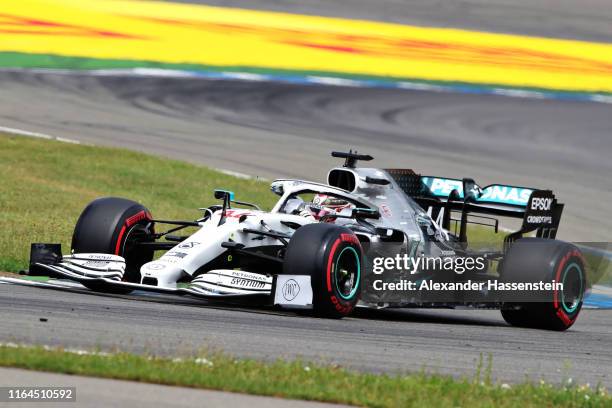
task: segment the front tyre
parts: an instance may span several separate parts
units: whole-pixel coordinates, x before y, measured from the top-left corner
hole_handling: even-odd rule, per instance
[[[308,224],[297,229],[289,243],[285,257],[283,273],[294,275],[310,275],[313,294],[313,307],[315,314],[322,317],[339,318],[346,316],[353,310],[359,299],[361,292],[362,263],[363,255],[362,249],[358,239],[352,231],[346,228],[330,224]]]
[[[82,212],[76,224],[72,239],[72,252],[77,253],[102,253],[119,255],[125,258],[126,264],[126,269],[123,280],[129,282],[140,283],[140,267],[153,259],[153,251],[137,245],[142,242],[152,242],[154,233],[152,217],[148,209],[136,202],[122,198],[112,197],[104,197],[92,201]],[[124,293],[129,293],[131,290],[121,289],[97,282],[84,283],[84,285],[93,290],[105,292]]]
[[[536,302],[508,303],[504,305],[501,311],[503,317],[506,322],[514,326],[545,329],[559,331],[564,331],[570,328],[577,319],[582,307],[586,285],[586,274],[585,261],[579,249],[573,245],[562,241],[534,238],[523,238],[512,244],[503,261],[502,278],[507,281],[520,282],[538,281],[549,282],[555,281],[564,285],[562,289],[551,291],[549,302]]]

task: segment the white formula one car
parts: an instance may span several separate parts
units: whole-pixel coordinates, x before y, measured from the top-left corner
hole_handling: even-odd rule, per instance
[[[333,151],[332,156],[345,159],[344,166],[331,169],[326,184],[295,180],[275,180],[270,189],[281,197],[270,212],[262,211],[256,205],[235,200],[232,192],[216,189],[215,196],[222,204],[202,209],[203,217],[194,221],[156,220],[145,206],[130,200],[112,197],[100,198],[90,203],[80,215],[73,234],[71,255],[62,256],[57,244],[32,244],[30,273],[58,276],[74,280],[95,291],[126,293],[137,289],[205,298],[312,309],[318,316],[339,317],[348,315],[357,304],[368,307],[453,307],[457,305],[500,308],[505,319],[512,325],[564,330],[573,324],[580,311],[586,285],[584,260],[575,246],[554,239],[563,207],[550,191],[511,186],[493,185],[481,188],[472,180],[421,176],[408,169],[357,168],[355,162],[372,160],[371,156]],[[374,256],[403,254],[414,256],[441,257],[482,257],[487,262],[450,277],[480,281],[488,280],[564,282],[563,289],[550,290],[545,301],[532,302],[493,298],[481,292],[476,299],[464,297],[433,300],[413,291],[387,293],[372,290],[372,283],[378,276],[371,271]],[[503,249],[474,252],[467,248],[467,225],[473,213],[488,214],[486,218],[496,230],[498,221],[490,215],[523,219],[522,229],[507,236]],[[437,279],[448,282],[449,276],[433,267],[410,272],[419,279]],[[193,235],[180,236],[175,233],[187,227],[199,228]],[[401,272],[386,277],[396,283],[402,279]],[[536,231],[538,238],[522,238],[525,233]],[[159,233],[159,225],[175,225],[170,229]],[[154,251],[167,251],[155,260]],[[455,225],[455,233],[450,233],[452,221]]]

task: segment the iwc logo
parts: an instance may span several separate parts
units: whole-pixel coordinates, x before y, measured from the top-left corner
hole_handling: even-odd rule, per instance
[[[288,279],[290,280],[286,281],[282,289],[282,293],[283,297],[286,301],[291,301],[295,299],[298,295],[300,291],[300,287],[298,283],[293,279]]]

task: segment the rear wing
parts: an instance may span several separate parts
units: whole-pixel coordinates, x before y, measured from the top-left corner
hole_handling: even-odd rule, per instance
[[[524,220],[520,230],[510,234],[506,237],[506,241],[512,241],[529,232],[536,231],[537,237],[548,238],[555,238],[558,228],[564,204],[558,203],[552,191],[519,186],[496,184],[480,187],[470,178],[459,179],[431,176],[422,176],[409,169],[387,169],[386,171],[406,194],[412,198],[428,212],[443,228],[450,230],[451,212],[461,212],[460,227],[459,237],[461,241],[466,241],[466,223],[484,224],[480,222],[468,222],[468,214],[479,214],[516,218]],[[476,218],[493,220],[497,232],[498,219],[476,215]]]

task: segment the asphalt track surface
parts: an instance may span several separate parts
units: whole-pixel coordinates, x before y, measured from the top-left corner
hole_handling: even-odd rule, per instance
[[[357,316],[338,320],[328,320],[269,309],[258,309],[205,304],[201,301],[163,296],[111,296],[93,295],[83,291],[65,291],[0,284],[0,341],[105,350],[126,350],[134,352],[188,357],[204,350],[215,351],[222,350],[236,356],[270,360],[282,358],[338,364],[354,369],[372,372],[400,372],[425,370],[432,372],[474,378],[481,352],[485,360],[491,355],[494,378],[502,382],[521,382],[528,376],[533,381],[544,379],[558,384],[571,378],[574,383],[602,384],[612,389],[612,322],[609,311],[585,310],[573,328],[569,332],[560,333],[509,327],[503,321],[498,311],[444,310],[359,311]]]
[[[612,126],[611,105],[601,104],[411,91],[219,81],[148,78],[113,78],[0,72],[0,125],[45,133],[102,145],[119,146],[269,178],[288,176],[321,179],[334,161],[328,157],[329,150],[353,148],[375,156],[380,167],[412,167],[425,174],[474,177],[481,185],[496,182],[551,188],[566,205],[560,236],[572,240],[609,241],[612,188],[610,159]],[[303,357],[375,372],[427,369],[439,373],[473,375],[481,353],[493,355],[493,375],[501,381],[522,381],[526,376],[558,382],[571,377],[575,381],[612,386],[611,322],[609,311],[585,311],[570,332],[556,333],[507,327],[497,311],[403,311],[371,312],[339,321],[323,320],[266,310],[203,306],[187,300],[170,300],[162,296],[135,299],[0,285],[0,340],[80,347],[99,347],[162,354],[189,354],[201,348],[217,348],[236,355],[266,359]],[[600,41],[611,41],[610,8],[604,0],[583,2],[449,1],[334,1],[293,2],[256,0],[252,2],[220,1],[216,4],[304,13]]]
[[[612,104],[528,99],[501,96],[313,85],[175,78],[125,78],[72,75],[0,72],[0,125],[64,137],[102,145],[120,146],[268,178],[295,177],[322,181],[330,167],[341,164],[329,156],[329,151],[355,149],[375,156],[372,166],[411,168],[423,174],[453,177],[473,177],[482,187],[492,182],[552,189],[565,207],[559,237],[567,240],[608,242],[612,228],[609,204],[612,200],[612,163],[609,159],[612,148]]]

